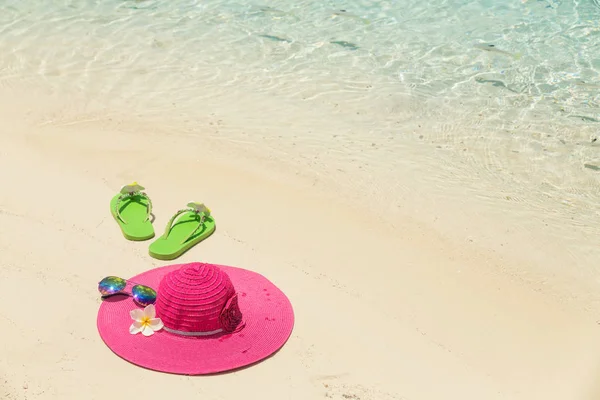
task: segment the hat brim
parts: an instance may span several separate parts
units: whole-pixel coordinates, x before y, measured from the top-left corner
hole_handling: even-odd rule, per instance
[[[105,343],[115,354],[132,363],[142,367],[158,371],[178,374],[193,375],[211,374],[233,370],[261,361],[277,351],[285,344],[291,334],[294,323],[293,309],[287,296],[265,277],[255,272],[234,267],[218,265],[230,278],[238,294],[239,306],[246,324],[241,331],[231,334],[221,334],[208,337],[184,336],[171,333],[163,329],[148,337],[141,334],[131,334],[128,329],[132,323],[130,311],[139,307],[133,302],[131,297],[115,296],[105,299],[99,308],[97,326],[101,337]],[[156,268],[130,278],[135,283],[157,288],[162,278],[168,273],[181,267],[183,263]]]

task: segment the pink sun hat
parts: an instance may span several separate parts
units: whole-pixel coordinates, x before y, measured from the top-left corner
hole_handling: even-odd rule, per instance
[[[251,271],[235,267],[201,263],[190,263],[165,266],[153,269],[133,277],[129,281],[157,289],[156,303],[143,309],[135,304],[130,297],[116,296],[105,298],[99,309],[97,323],[100,336],[108,347],[120,357],[136,365],[161,372],[190,375],[212,374],[236,369],[253,364],[270,356],[283,346],[291,334],[294,323],[294,313],[290,302],[286,295],[264,276]]]

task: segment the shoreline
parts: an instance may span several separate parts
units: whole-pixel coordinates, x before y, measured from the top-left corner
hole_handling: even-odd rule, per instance
[[[274,134],[273,120],[265,127],[258,116],[248,120],[248,110],[241,116],[214,106],[226,101],[219,98],[206,102],[198,114],[195,127],[181,120],[168,110],[161,114],[112,109],[80,92],[63,92],[59,99],[56,89],[37,87],[40,93],[22,96],[15,88],[0,103],[7,110],[14,109],[13,113],[36,107],[35,117],[26,116],[39,130],[68,129],[118,130],[126,126],[144,133],[142,137],[125,142],[122,147],[136,149],[136,143],[166,138],[165,149],[169,149],[172,143],[189,143],[186,154],[196,151],[199,159],[206,157],[284,182],[292,175],[304,190],[315,192],[331,201],[341,200],[358,214],[369,209],[372,218],[393,231],[401,232],[409,223],[413,234],[420,235],[425,230],[452,242],[452,247],[483,256],[493,254],[493,272],[502,274],[537,291],[544,292],[593,315],[600,313],[596,260],[600,258],[600,250],[593,239],[600,233],[600,216],[597,212],[578,215],[583,209],[537,191],[530,193],[524,188],[512,188],[484,166],[471,162],[468,152],[455,152],[432,143],[425,145],[409,138],[396,138],[385,145],[363,126],[357,126],[333,119],[324,123],[323,134],[343,137],[338,150],[333,142],[316,142],[313,137],[296,137],[309,127],[308,111],[292,104],[278,104],[279,108],[291,107],[286,122],[282,122],[282,136]],[[107,146],[99,136],[94,142],[100,149]],[[302,123],[299,128],[293,126],[294,118]],[[347,159],[336,158],[345,151]],[[88,139],[77,137],[84,145]],[[263,95],[251,99],[266,99]]]
[[[173,126],[167,127],[107,110],[95,110],[92,119],[76,101],[50,103],[48,98],[7,95],[0,96],[4,129],[0,129],[0,168],[5,188],[0,199],[4,264],[0,281],[0,300],[8,304],[25,288],[31,289],[31,301],[0,311],[0,320],[8,321],[7,342],[14,343],[0,362],[0,374],[17,392],[14,398],[75,398],[99,392],[108,378],[123,389],[123,395],[157,395],[176,385],[182,397],[200,393],[229,398],[243,396],[248,390],[265,399],[278,398],[285,392],[293,399],[319,398],[402,399],[438,399],[449,395],[472,399],[593,398],[587,394],[599,365],[598,327],[592,315],[598,309],[594,297],[566,298],[569,281],[561,276],[547,282],[563,282],[562,291],[535,278],[543,269],[527,271],[535,257],[522,259],[516,251],[532,244],[520,242],[499,252],[482,244],[464,241],[464,236],[478,237],[478,231],[449,234],[452,219],[435,223],[436,198],[406,198],[404,211],[382,212],[385,199],[357,200],[330,183],[329,177],[280,161],[263,149],[250,147],[243,153],[225,139],[216,139],[199,127],[191,136]],[[124,240],[108,213],[108,200],[121,185],[134,179],[144,185],[155,203],[157,233],[174,211],[190,200],[206,202],[217,219],[217,233],[173,263],[199,260],[250,268],[267,276],[287,293],[295,308],[297,324],[288,344],[273,358],[245,371],[204,380],[144,371],[119,359],[104,346],[95,329],[95,315],[99,301],[93,282],[108,274],[131,275],[164,263],[147,256],[147,242],[133,243]],[[405,188],[407,194],[432,182],[414,182],[415,175]],[[34,321],[30,317],[41,303],[47,310]],[[129,383],[152,379],[154,385],[140,388]],[[502,229],[500,215],[488,229]],[[458,211],[461,207],[447,203],[444,212]],[[32,230],[45,240],[31,240]],[[474,210],[466,199],[458,205]],[[552,242],[546,243],[550,258]],[[527,275],[515,274],[521,267]]]

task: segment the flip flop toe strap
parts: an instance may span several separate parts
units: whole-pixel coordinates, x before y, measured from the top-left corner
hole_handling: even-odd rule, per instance
[[[204,225],[206,217],[210,216],[210,212],[205,206],[203,209],[193,208],[187,208],[177,211],[169,221],[164,232],[163,237],[165,239],[167,238],[177,218],[182,214],[190,212],[194,213],[199,220],[199,222],[195,229],[182,240],[179,244],[184,244],[200,230]]]
[[[125,224],[129,223],[125,221],[120,212],[120,206],[123,201],[129,198],[130,199],[138,195],[143,197],[148,201],[147,207],[146,216],[143,222],[145,222],[149,220],[152,210],[152,202],[148,195],[144,192],[135,192],[131,193],[127,193],[120,195],[116,202],[115,207],[115,212],[117,217]]]

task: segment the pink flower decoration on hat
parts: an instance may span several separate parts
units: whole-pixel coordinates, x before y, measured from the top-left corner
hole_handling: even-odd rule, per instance
[[[242,314],[239,308],[238,299],[237,294],[234,294],[227,302],[223,308],[220,314],[219,318],[222,328],[226,332],[233,332],[239,326],[242,321]]]
[[[143,309],[135,309],[130,312],[131,317],[134,321],[130,327],[129,330],[131,334],[136,334],[141,332],[145,336],[149,336],[153,335],[155,331],[158,331],[164,327],[163,323],[160,318],[155,318],[156,314],[155,307],[152,303]]]

